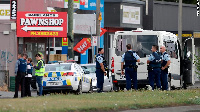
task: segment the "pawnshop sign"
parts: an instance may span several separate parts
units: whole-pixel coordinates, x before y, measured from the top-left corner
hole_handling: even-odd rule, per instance
[[[18,12],[17,15],[17,37],[67,37],[67,13],[65,12]]]

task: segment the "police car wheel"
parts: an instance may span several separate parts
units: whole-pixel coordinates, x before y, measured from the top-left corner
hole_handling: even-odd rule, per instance
[[[93,93],[92,80],[91,80],[90,84],[90,88],[89,93]]]
[[[171,82],[168,82],[168,91],[172,90],[171,89]]]
[[[43,96],[47,94],[47,92],[46,91],[42,91],[42,94]]]
[[[82,82],[80,80],[77,91],[74,93],[77,95],[82,94]]]

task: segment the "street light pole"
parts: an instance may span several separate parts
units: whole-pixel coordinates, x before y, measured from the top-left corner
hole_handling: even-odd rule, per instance
[[[183,47],[182,38],[182,0],[179,0],[179,4],[178,17],[178,37],[180,42],[181,50],[182,51],[183,51]],[[183,54],[183,53],[182,52],[182,54]]]
[[[74,45],[74,41],[73,26],[73,15],[74,11],[73,4],[74,1],[72,0],[68,0],[68,41],[69,39],[68,44],[68,51],[69,57],[70,59],[74,59],[74,53],[73,49]]]
[[[100,14],[100,0],[96,0],[96,30],[97,40],[97,44],[96,51],[98,55],[98,48],[100,48],[100,22],[99,18]]]

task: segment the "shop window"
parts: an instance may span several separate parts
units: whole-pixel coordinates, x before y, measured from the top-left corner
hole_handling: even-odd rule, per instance
[[[59,37],[55,38],[55,47],[62,47],[62,38],[57,38]]]
[[[49,38],[49,42],[51,43],[49,43],[50,47],[54,47],[54,38]],[[47,38],[47,42],[48,44],[48,40]],[[47,46],[48,46],[48,45],[47,44]]]
[[[62,50],[56,50],[56,54],[62,54]]]

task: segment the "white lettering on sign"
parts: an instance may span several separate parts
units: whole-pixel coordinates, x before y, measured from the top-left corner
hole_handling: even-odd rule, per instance
[[[86,41],[80,46],[81,47],[76,49],[80,52],[87,46],[87,45]]]
[[[62,19],[35,19],[29,18],[31,19],[25,18],[27,19],[21,18],[20,19],[20,25],[33,26],[33,25],[44,26],[61,26],[63,24],[64,20]]]
[[[17,13],[17,2],[16,1],[12,1],[11,12],[11,19],[16,19]]]
[[[24,15],[27,17],[58,17],[60,15],[56,14],[39,14],[33,13],[29,13]]]
[[[95,2],[91,2],[90,5],[92,7],[96,7],[96,3]],[[103,8],[103,4],[100,4],[100,7]]]
[[[199,4],[199,0],[197,0],[197,15],[198,17],[200,12],[198,11],[200,11],[199,6],[200,2]]]

